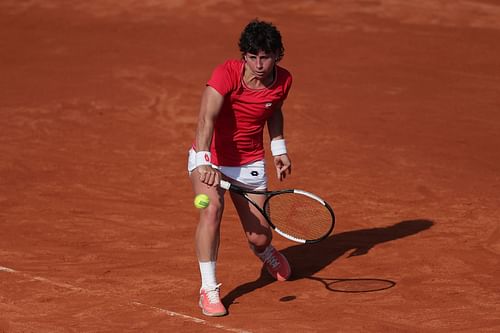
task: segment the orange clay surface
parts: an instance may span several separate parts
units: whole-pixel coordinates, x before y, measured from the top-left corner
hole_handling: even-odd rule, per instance
[[[309,1],[119,0],[79,1],[1,0],[0,9],[0,333],[10,332],[443,332],[500,332],[500,3],[494,0],[369,1],[365,0]],[[291,282],[272,282],[249,250],[233,207],[228,203],[223,223],[218,276],[229,315],[222,318],[204,318],[197,305],[199,277],[193,237],[198,218],[186,170],[186,154],[194,135],[201,92],[214,66],[228,58],[239,58],[237,41],[244,24],[256,17],[274,22],[283,34],[286,50],[282,65],[294,73],[294,87],[284,108],[287,140],[294,167],[292,176],[280,185],[270,169],[271,188],[296,187],[315,192],[330,202],[337,212],[337,224],[332,237],[314,246],[296,245],[276,235],[274,244],[288,256],[295,272]]]

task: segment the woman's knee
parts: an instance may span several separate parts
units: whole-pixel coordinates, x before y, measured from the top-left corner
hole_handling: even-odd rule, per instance
[[[218,228],[221,222],[223,210],[223,206],[214,202],[214,203],[211,202],[208,207],[201,210],[200,211],[200,223],[204,224],[207,226],[211,227]]]
[[[250,232],[252,233],[246,233],[247,239],[251,246],[252,247],[258,250],[259,249],[264,249],[271,243],[272,237],[271,233],[269,232],[260,233],[256,233]]]

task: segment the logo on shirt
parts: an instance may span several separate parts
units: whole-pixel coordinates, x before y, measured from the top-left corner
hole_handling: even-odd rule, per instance
[[[272,107],[272,103],[265,103],[265,108],[268,109]]]
[[[251,175],[255,177],[259,175],[260,174],[256,171],[251,171]]]

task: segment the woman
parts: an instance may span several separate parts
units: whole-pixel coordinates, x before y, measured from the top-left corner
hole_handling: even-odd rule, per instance
[[[210,316],[223,316],[228,312],[220,300],[219,287],[216,277],[216,264],[220,238],[220,227],[224,206],[224,197],[225,191],[218,186],[220,180],[225,179],[240,186],[255,190],[267,190],[267,178],[264,160],[263,133],[266,122],[271,142],[271,150],[278,179],[282,180],[291,173],[291,162],[287,153],[283,132],[282,106],[291,86],[292,78],[289,72],[277,64],[285,54],[280,33],[272,23],[257,20],[253,20],[244,29],[240,36],[239,45],[242,56],[242,60],[229,60],[215,69],[203,93],[200,110],[195,142],[189,153],[188,169],[195,194],[206,193],[210,198],[210,205],[205,209],[200,210],[200,217],[195,236],[196,248],[201,275],[201,283],[199,304],[204,314]],[[230,192],[231,198],[236,208],[251,249],[262,260],[270,274],[277,280],[287,280],[292,273],[287,259],[271,245],[272,235],[271,230],[263,217],[244,199]],[[251,197],[262,206],[264,199],[261,195],[255,195]]]

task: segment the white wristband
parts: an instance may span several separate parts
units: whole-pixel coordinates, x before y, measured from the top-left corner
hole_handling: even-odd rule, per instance
[[[272,140],[271,143],[271,151],[273,156],[276,156],[286,154],[287,152],[285,141],[284,139],[279,139],[275,140]]]
[[[208,151],[197,151],[195,157],[195,163],[196,167],[203,165],[211,165],[211,153]]]

